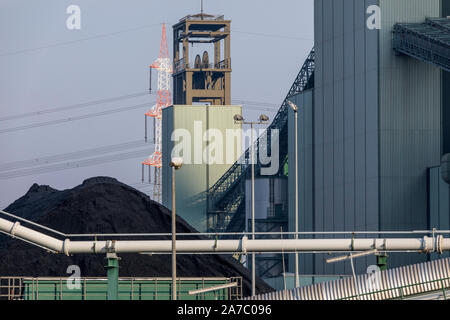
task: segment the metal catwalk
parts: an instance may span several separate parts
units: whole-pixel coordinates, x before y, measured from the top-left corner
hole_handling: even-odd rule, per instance
[[[450,71],[450,19],[444,18],[429,18],[423,23],[399,23],[394,26],[393,35],[394,33],[393,44],[394,50],[399,54],[403,54],[425,62],[436,65],[446,71]]]
[[[234,231],[238,232],[243,231],[245,215],[244,201],[245,197],[245,179],[251,168],[250,157],[250,148],[248,148],[238,161],[232,165],[228,171],[210,188],[206,195],[208,197],[209,207],[208,215],[226,215],[226,217],[211,219],[217,221],[225,221],[225,223],[212,225],[208,226],[208,232]],[[301,92],[314,87],[315,52],[313,48],[308,56],[275,117],[273,121],[266,131],[270,133],[272,129],[279,129],[279,138],[280,144],[279,149],[280,155],[279,170],[280,174],[287,160],[288,147],[287,142],[287,135],[288,111],[289,107],[287,103],[288,99]],[[259,147],[263,148],[270,147],[270,134],[265,138],[259,137],[255,143],[255,152],[258,152]],[[259,163],[255,165],[255,172],[258,176],[262,166]],[[260,145],[260,141],[267,141],[267,142]],[[267,154],[271,154],[269,149]]]

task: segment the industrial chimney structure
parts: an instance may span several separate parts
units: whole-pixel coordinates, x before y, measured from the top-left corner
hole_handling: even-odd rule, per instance
[[[200,232],[205,232],[219,224],[226,224],[229,219],[225,212],[209,212],[208,193],[210,189],[240,157],[242,153],[241,142],[241,124],[235,123],[234,116],[242,114],[242,106],[231,106],[231,79],[230,32],[231,20],[225,20],[223,15],[211,15],[202,13],[186,16],[173,26],[173,105],[162,110],[162,129],[162,204],[172,209],[172,173],[168,166],[172,156],[182,157],[184,161],[183,168],[177,172],[176,195],[176,203],[177,213]],[[226,142],[228,130],[233,130],[237,133],[232,140]],[[174,156],[172,150],[179,150],[181,145],[184,150]],[[223,139],[222,143],[216,142],[218,133]],[[224,156],[220,159],[214,159],[218,153]],[[179,137],[179,133],[184,133],[184,137]]]
[[[200,14],[188,16],[180,20],[180,22],[173,26],[173,50],[174,64],[173,87],[174,104],[187,105],[191,105],[194,103],[207,103],[213,105],[230,105],[231,101],[231,70],[230,43],[230,20],[224,20],[224,16],[217,16],[200,13]],[[195,44],[210,45],[214,45],[214,55],[211,60],[208,51],[204,51],[202,56],[196,55],[194,63],[190,63],[190,46]]]

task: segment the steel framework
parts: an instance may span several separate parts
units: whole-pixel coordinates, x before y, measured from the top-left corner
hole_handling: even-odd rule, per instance
[[[230,232],[244,230],[238,228],[242,227],[245,214],[243,214],[244,208],[243,204],[245,197],[245,179],[250,169],[250,148],[248,148],[238,161],[232,165],[228,171],[208,190],[207,194],[209,206],[208,211],[208,232],[221,232],[226,230]],[[315,57],[314,47],[308,56],[289,91],[273,121],[263,136],[259,137],[255,143],[255,153],[261,148],[268,148],[266,155],[271,154],[271,134],[272,130],[279,130],[279,160],[279,169],[283,168],[287,160],[288,147],[287,144],[288,101],[293,96],[305,90],[313,87],[314,81]],[[256,174],[260,175],[261,163],[255,165]],[[237,219],[242,220],[242,222],[231,221]]]
[[[437,66],[450,73],[450,19],[444,18],[429,18],[423,23],[406,24],[402,23],[394,25],[394,31],[393,46],[395,51],[399,54],[404,54],[414,58]]]
[[[154,137],[155,149],[154,153],[147,158],[142,164],[142,166],[147,166],[154,167],[154,179],[153,200],[161,203],[161,184],[162,150],[162,109],[171,105],[170,83],[172,72],[172,66],[168,52],[166,30],[165,25],[163,23],[161,44],[159,58],[149,67],[158,71],[158,79],[157,104],[149,111],[144,115],[147,117],[153,117],[155,120],[155,126]]]

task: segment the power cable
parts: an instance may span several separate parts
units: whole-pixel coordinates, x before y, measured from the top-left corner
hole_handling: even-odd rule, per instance
[[[60,119],[37,123],[4,129],[0,129],[0,134],[5,133],[18,131],[52,125],[69,122],[107,115],[136,109],[146,107],[155,103],[154,101],[149,103],[145,103],[132,106],[118,108],[90,114],[79,116]],[[236,100],[235,103],[243,103],[246,109],[263,110],[267,111],[276,112],[278,109],[259,107],[259,105],[273,106],[278,108],[278,105],[274,104],[254,102],[250,101]],[[51,112],[61,111],[61,108],[54,108]],[[42,114],[46,110],[34,112],[33,114]],[[25,114],[13,116],[19,118],[20,117],[25,116]],[[28,117],[31,114],[27,114]]]
[[[67,106],[50,108],[37,111],[7,116],[0,117],[0,121],[4,121],[36,116],[53,113],[57,112],[64,111],[96,105],[112,102],[129,99],[142,96],[148,95],[150,93],[147,91],[145,92],[140,92],[121,96],[101,99],[97,100],[90,101]]]
[[[0,53],[0,57],[14,56],[15,55],[57,47],[70,45],[86,41],[95,40],[103,38],[136,31],[155,27],[161,25],[161,23],[156,23],[154,24],[141,26],[118,31],[109,33],[101,34],[93,36],[70,41],[62,42],[30,48],[23,49],[15,51],[9,52]],[[281,39],[300,40],[309,41],[313,41],[313,38],[300,37],[278,34],[272,34],[252,32],[236,30],[232,30],[231,32],[261,37],[267,37]]]
[[[261,33],[251,32],[242,31],[236,30],[232,30],[231,32],[237,33],[250,35],[262,37],[267,37],[280,39],[281,38],[285,39],[298,40],[308,41],[312,41],[315,39],[303,37],[298,37],[286,35],[274,34]]]
[[[143,140],[135,140],[137,141],[132,141],[113,145],[105,146],[61,154],[36,158],[32,159],[18,161],[0,164],[0,171],[8,171],[16,169],[21,169],[25,168],[51,164],[68,160],[72,160],[82,158],[90,157],[96,155],[104,154],[129,149],[141,147],[147,145],[154,145],[151,143],[147,143]]]
[[[155,103],[146,103],[130,106],[113,109],[95,113],[61,119],[54,120],[45,122],[37,123],[10,128],[4,129],[0,129],[0,134],[5,133],[19,131],[27,129],[34,128],[63,123],[75,121],[80,120],[107,115],[138,109],[146,107],[150,107],[148,106]]]
[[[127,33],[148,28],[156,27],[161,23],[154,23],[156,24],[146,25],[142,26],[123,30],[115,32],[97,35],[80,39],[65,42],[61,42],[42,46],[38,47],[24,49],[11,52],[0,53],[0,57],[3,57],[16,55],[45,49],[69,45],[85,41],[94,40],[107,37],[114,36],[120,34]]]
[[[4,180],[9,179],[45,173],[54,172],[70,169],[78,168],[119,161],[143,157],[149,155],[149,150],[141,150],[107,156],[97,157],[90,159],[83,160],[65,163],[42,167],[0,173],[0,180]]]

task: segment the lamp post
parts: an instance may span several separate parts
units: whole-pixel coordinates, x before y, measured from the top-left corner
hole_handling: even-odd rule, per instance
[[[288,104],[294,112],[295,118],[294,122],[295,130],[295,239],[298,239],[298,195],[298,156],[298,107],[292,102],[288,100]],[[299,261],[298,252],[295,252],[295,287],[300,287],[299,278]]]
[[[183,162],[183,158],[173,158],[169,165],[172,169],[172,300],[177,300],[176,272],[176,204],[175,183],[175,171],[181,169]]]
[[[254,166],[255,162],[254,154],[255,148],[254,150],[253,135],[253,127],[254,125],[267,123],[269,121],[269,117],[263,114],[261,114],[257,122],[249,122],[245,121],[241,115],[236,114],[234,117],[235,124],[236,123],[246,124],[251,126],[251,142],[250,140],[251,145],[250,149],[251,155],[251,213],[252,235],[252,239],[255,240],[255,194],[254,190],[255,176],[255,170]],[[255,253],[252,253],[252,296],[256,296],[256,272],[255,257]],[[246,221],[246,230],[248,225]]]

